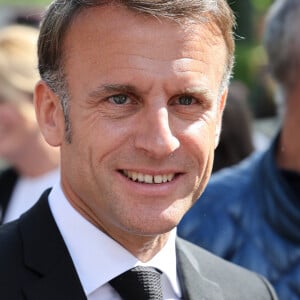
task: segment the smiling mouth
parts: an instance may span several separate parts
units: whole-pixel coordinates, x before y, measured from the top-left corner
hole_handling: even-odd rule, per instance
[[[122,170],[121,173],[125,176],[132,181],[140,183],[153,184],[159,184],[171,182],[177,175],[178,174],[173,173],[157,175],[144,174],[142,173],[124,170]]]

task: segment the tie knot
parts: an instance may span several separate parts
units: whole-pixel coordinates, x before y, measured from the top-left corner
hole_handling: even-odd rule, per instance
[[[110,281],[110,283],[119,294],[125,300],[139,299],[140,300],[162,300],[161,273],[160,271],[152,267],[137,266],[123,273]]]

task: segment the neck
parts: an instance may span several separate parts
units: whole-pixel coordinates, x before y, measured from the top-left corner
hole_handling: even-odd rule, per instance
[[[78,212],[87,220],[100,230],[120,244],[129,252],[141,261],[146,262],[152,259],[166,244],[169,238],[173,223],[170,226],[164,225],[163,230],[159,225],[159,230],[151,232],[152,226],[146,233],[141,229],[128,229],[131,225],[117,225],[111,221],[111,216],[109,216],[107,220],[104,221],[105,217],[102,214],[102,210],[98,211],[99,209],[86,204],[75,190],[73,189],[64,175],[64,166],[62,163],[61,186],[64,194],[72,206]],[[141,225],[145,227],[145,224]]]
[[[299,101],[300,95],[300,87],[296,87],[294,92],[290,93],[285,101],[286,105],[286,111],[283,120],[281,135],[277,152],[277,160],[279,167],[290,170],[300,172],[300,141],[299,137],[300,115],[300,105]]]
[[[124,247],[142,262],[146,262],[152,259],[165,245],[166,244],[170,234],[168,231],[168,233],[162,234],[156,236],[150,237],[149,236],[145,237],[140,237],[137,241],[136,237],[133,242],[134,243],[129,243],[123,244]]]

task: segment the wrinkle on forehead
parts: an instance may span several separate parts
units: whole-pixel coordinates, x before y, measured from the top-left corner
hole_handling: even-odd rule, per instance
[[[108,74],[116,78],[122,78],[121,74],[129,73],[126,78],[136,80],[140,72],[144,74],[150,83],[154,76],[156,80],[177,78],[197,72],[204,81],[207,76],[215,81],[206,84],[214,89],[222,80],[225,68],[226,56],[226,46],[220,35],[213,35],[209,27],[214,26],[209,23],[200,23],[178,24],[167,19],[146,18],[123,8],[101,7],[102,8],[87,9],[77,16],[66,37],[65,46],[68,57],[66,61],[66,73],[79,74],[86,67],[90,75],[110,83],[113,78],[107,78]],[[73,70],[79,59],[83,62],[78,70]]]

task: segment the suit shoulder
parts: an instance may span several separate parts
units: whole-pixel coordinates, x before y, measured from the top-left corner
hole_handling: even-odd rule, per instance
[[[177,250],[183,253],[190,261],[193,266],[197,268],[199,273],[205,278],[217,284],[220,288],[226,300],[246,300],[250,299],[263,300],[277,299],[276,295],[272,287],[266,279],[260,275],[227,261],[222,258],[215,255],[198,246],[180,238],[178,238],[177,245],[178,245]]]
[[[23,293],[23,288],[26,284],[31,282],[36,279],[37,274],[27,270],[24,261],[24,251],[23,240],[21,237],[19,226],[19,219],[10,223],[5,224],[0,227],[0,287],[0,299],[23,299],[22,295]]]
[[[1,256],[0,257],[2,260],[3,255],[8,252],[9,253],[12,249],[10,248],[15,248],[16,245],[20,243],[19,233],[18,226],[18,221],[16,220],[17,221],[10,222],[0,226],[0,245],[1,243],[0,252]]]
[[[0,281],[2,284],[4,280],[8,280],[10,274],[14,274],[14,270],[18,269],[18,266],[22,265],[22,242],[19,234],[18,225],[18,220],[13,222],[9,223],[0,226],[0,266],[1,264],[0,273]]]

